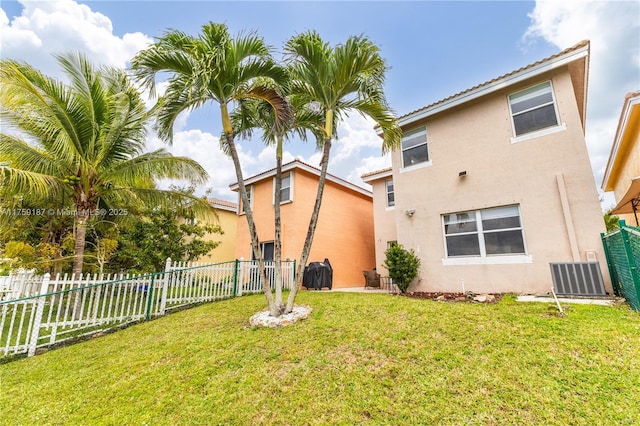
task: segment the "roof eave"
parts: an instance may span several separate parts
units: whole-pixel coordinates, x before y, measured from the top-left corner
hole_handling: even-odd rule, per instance
[[[429,117],[449,109],[521,82],[566,65],[582,58],[588,58],[589,54],[589,44],[587,43],[580,47],[526,68],[520,71],[505,76],[487,84],[461,93],[451,98],[437,103],[431,106],[407,115],[399,119],[399,123],[401,127]]]
[[[385,178],[392,177],[392,170],[393,169],[390,168],[386,169],[375,172],[368,173],[361,176],[361,178],[364,182],[369,184],[374,181]]]
[[[612,175],[615,166],[619,160],[619,156],[618,153],[622,147],[627,128],[630,122],[632,113],[635,108],[640,108],[640,91],[629,94],[629,95],[625,101],[621,114],[608,161],[604,173],[601,187],[605,192],[614,190],[613,173]]]
[[[343,179],[327,173],[326,180],[332,182],[368,197],[373,197],[371,192]],[[295,160],[282,166],[282,171],[283,173],[298,169],[305,171],[316,176],[320,176],[320,170],[298,160]],[[269,178],[273,177],[277,174],[275,169],[271,169],[244,180],[245,186],[251,185]],[[230,189],[233,191],[239,191],[239,186],[237,182],[230,185]]]

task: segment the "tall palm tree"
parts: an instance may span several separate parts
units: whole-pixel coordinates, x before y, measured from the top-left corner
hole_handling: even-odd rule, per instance
[[[396,117],[389,108],[383,89],[385,72],[387,68],[377,46],[365,36],[352,36],[343,44],[332,47],[321,39],[316,31],[308,31],[291,38],[285,45],[288,66],[290,70],[289,93],[296,103],[300,103],[320,112],[323,116],[323,134],[321,170],[313,212],[298,266],[295,285],[289,295],[285,312],[292,311],[297,291],[302,283],[303,269],[308,259],[319,215],[333,138],[336,134],[336,126],[348,113],[355,112],[370,117],[378,124],[383,136],[382,149],[384,153],[396,147],[400,144],[401,133]]]
[[[222,144],[233,161],[241,199],[245,208],[254,257],[258,260],[262,278],[262,283],[270,314],[277,317],[280,313],[273,299],[267,279],[258,236],[249,202],[234,138],[234,131],[229,112],[239,100],[252,98],[266,100],[275,112],[278,123],[287,121],[290,113],[286,100],[273,89],[262,84],[266,81],[278,82],[283,80],[285,71],[273,61],[270,50],[263,39],[252,33],[231,37],[225,24],[209,23],[202,26],[202,31],[197,37],[175,30],[166,33],[147,49],[138,53],[132,61],[134,73],[154,94],[155,80],[158,73],[169,73],[168,86],[163,96],[159,98],[156,108],[156,128],[160,137],[172,141],[174,122],[181,112],[195,109],[209,102],[217,103],[220,108],[223,133]]]
[[[9,130],[0,134],[0,184],[11,194],[29,194],[45,200],[70,199],[74,210],[74,233],[75,245],[73,273],[79,275],[82,271],[87,223],[98,208],[122,209],[143,205],[168,205],[186,200],[184,196],[174,191],[163,191],[155,188],[154,179],[163,178],[187,179],[195,183],[206,182],[207,174],[199,164],[191,159],[173,156],[163,149],[145,153],[147,114],[143,100],[123,70],[105,67],[95,68],[83,55],[68,55],[56,56],[69,81],[68,85],[45,75],[27,64],[9,60],[0,60],[0,116]]]
[[[265,144],[275,146],[276,156],[276,170],[274,194],[274,240],[275,302],[280,311],[284,311],[282,292],[282,236],[281,213],[281,196],[283,149],[284,141],[296,136],[306,142],[308,132],[314,135],[317,141],[317,145],[321,146],[323,139],[322,117],[316,110],[311,110],[305,105],[290,104],[293,115],[291,120],[285,123],[279,123],[276,119],[275,112],[268,103],[254,98],[241,103],[231,116],[232,122],[238,136],[246,138],[252,137],[254,128],[262,131],[262,139]],[[275,90],[286,91],[286,84]]]

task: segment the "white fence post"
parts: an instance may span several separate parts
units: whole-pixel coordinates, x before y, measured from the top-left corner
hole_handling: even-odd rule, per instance
[[[160,310],[159,314],[163,316],[166,312],[166,306],[168,289],[169,281],[171,278],[171,269],[172,261],[170,257],[167,257],[165,265],[165,272],[162,287],[162,291],[160,305]]]
[[[33,324],[31,337],[28,350],[28,356],[31,357],[35,355],[42,319],[45,303],[45,296],[48,292],[50,278],[50,274],[48,273],[44,275],[40,290],[40,297],[37,302],[37,305]]]
[[[237,278],[236,296],[242,296],[243,292],[244,271],[245,267],[244,259],[242,258],[238,261],[236,261],[236,280]]]

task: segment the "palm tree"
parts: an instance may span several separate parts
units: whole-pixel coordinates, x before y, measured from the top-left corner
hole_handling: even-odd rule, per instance
[[[144,205],[150,206],[169,205],[185,201],[185,197],[174,191],[163,191],[155,188],[154,179],[161,178],[188,179],[195,183],[206,182],[207,174],[199,164],[191,159],[173,156],[163,149],[145,153],[147,114],[143,100],[123,70],[105,67],[95,68],[83,55],[56,56],[69,81],[68,85],[43,74],[29,65],[11,60],[0,61],[0,116],[15,132],[0,132],[0,163],[5,164],[0,170],[0,187],[13,194],[25,194],[45,200],[71,199],[74,217],[74,252],[73,273],[78,275],[82,272],[87,224],[98,208],[122,209]],[[191,201],[200,206],[204,205],[193,197]]]
[[[608,233],[613,231],[619,228],[619,216],[612,214],[612,209],[607,209],[603,215],[604,223],[605,221],[606,232]]]
[[[175,30],[166,33],[147,49],[138,53],[132,61],[134,73],[154,93],[156,75],[161,72],[169,74],[168,86],[163,96],[159,98],[156,108],[156,128],[160,137],[171,142],[173,135],[173,124],[181,112],[195,109],[211,101],[219,105],[224,136],[222,140],[223,147],[233,161],[241,199],[245,207],[253,253],[259,264],[264,292],[268,302],[270,315],[276,316],[280,314],[271,293],[264,266],[260,245],[249,202],[234,138],[234,131],[229,112],[236,102],[245,99],[261,99],[269,103],[275,112],[278,123],[288,121],[290,112],[286,100],[273,89],[265,85],[264,81],[279,82],[284,79],[284,70],[273,61],[270,50],[263,39],[252,33],[231,37],[225,24],[209,23],[202,26],[202,32],[197,37]]]
[[[231,116],[232,122],[238,136],[245,138],[251,138],[254,129],[262,130],[262,139],[265,144],[275,146],[276,154],[276,170],[274,194],[274,241],[275,303],[280,311],[284,311],[282,295],[282,237],[281,214],[281,195],[283,148],[284,141],[296,136],[305,142],[307,138],[307,132],[311,132],[316,138],[318,146],[321,146],[323,138],[322,123],[322,116],[315,111],[308,109],[306,105],[298,105],[290,102],[293,118],[287,123],[278,123],[273,108],[266,102],[255,99],[251,99],[241,103]],[[286,85],[275,90],[286,90]]]
[[[400,142],[401,133],[397,120],[388,105],[383,91],[384,77],[387,68],[377,46],[364,36],[352,36],[343,44],[332,47],[321,39],[316,31],[309,31],[292,37],[286,44],[285,51],[290,72],[289,94],[295,102],[305,105],[310,109],[318,111],[323,115],[323,136],[321,165],[321,171],[314,208],[296,274],[296,282],[288,298],[285,312],[291,312],[297,292],[302,282],[303,269],[308,259],[319,215],[333,137],[336,135],[336,126],[342,118],[353,111],[372,118],[380,128],[383,137],[382,150],[386,152],[398,146]]]

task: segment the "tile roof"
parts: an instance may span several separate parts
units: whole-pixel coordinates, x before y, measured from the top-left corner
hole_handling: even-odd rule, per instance
[[[360,193],[369,197],[372,197],[372,192],[346,180],[331,174],[327,172],[326,180]],[[321,170],[298,159],[292,161],[282,165],[282,171],[287,172],[291,170],[300,169],[308,172],[317,176],[320,176]],[[272,168],[252,176],[244,179],[245,185],[249,185],[266,179],[275,176],[276,168]],[[230,185],[231,190],[236,191],[238,190],[238,183],[236,182]]]
[[[392,170],[391,166],[386,168],[369,172],[365,173],[366,174],[361,175],[361,177],[363,180],[368,177],[379,174],[391,172]]]
[[[490,85],[494,83],[527,70],[531,69],[546,62],[551,61],[562,56],[585,47],[588,47],[590,43],[589,40],[583,40],[575,45],[558,53],[520,68],[465,90],[415,110],[398,117],[400,119],[419,113],[469,93]]]
[[[237,203],[225,200],[214,198],[208,198],[207,200],[209,204],[213,206],[214,207],[218,207],[227,208],[235,210],[237,209]]]

